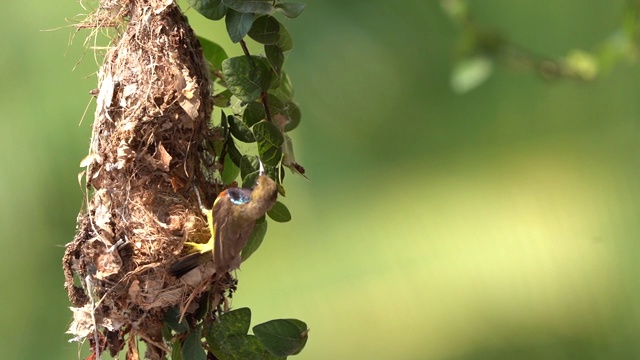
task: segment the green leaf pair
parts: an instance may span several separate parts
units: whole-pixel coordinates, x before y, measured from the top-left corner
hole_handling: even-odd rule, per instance
[[[225,24],[230,38],[235,44],[243,39],[251,30],[256,16],[273,14],[276,10],[290,18],[294,18],[300,15],[305,8],[305,4],[297,3],[279,3],[274,5],[272,1],[266,0],[186,0],[197,12],[212,20],[219,20],[225,17]],[[272,26],[274,18],[268,17],[273,20],[262,19],[263,22],[270,22]]]
[[[294,18],[300,15],[305,8],[305,4],[297,3],[281,3],[273,5],[271,1],[267,0],[187,0],[190,6],[207,18],[213,20],[221,20],[230,10],[241,13],[256,14],[271,14],[275,11],[279,11],[289,18]]]
[[[251,317],[251,312],[249,308],[242,308],[220,315],[219,321],[213,322],[205,337],[210,350],[219,360],[254,359],[283,359],[290,355],[295,355],[303,349],[307,341],[308,329],[304,322],[294,319],[279,319],[256,325],[253,329],[254,335],[248,334]]]
[[[259,56],[242,56],[229,58],[220,46],[206,39],[200,39],[205,56],[214,71],[219,70],[224,77],[221,81],[228,88],[214,96],[215,105],[219,107],[229,107],[233,95],[247,105],[238,115],[231,115],[225,118],[231,133],[237,140],[248,143],[257,142],[258,154],[266,166],[277,167],[283,159],[283,154],[286,153],[286,166],[297,172],[291,165],[293,162],[291,140],[288,139],[286,148],[283,146],[287,137],[285,133],[294,129],[299,125],[301,117],[300,109],[293,100],[293,88],[289,76],[281,70],[284,59],[283,51],[291,47],[290,37],[284,28],[271,16],[261,16],[255,24],[255,31],[252,36],[266,43],[276,43],[265,45],[266,58]],[[232,143],[229,149],[230,158],[239,167],[239,153]],[[231,175],[237,175],[235,168],[223,173],[226,180],[232,179]],[[265,99],[271,115],[271,122],[266,121]]]

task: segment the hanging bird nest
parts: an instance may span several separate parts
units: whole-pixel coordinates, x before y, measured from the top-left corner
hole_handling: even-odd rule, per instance
[[[183,313],[193,311],[194,299],[207,292],[219,306],[234,283],[228,279],[213,278],[212,263],[181,279],[167,275],[167,269],[178,257],[185,241],[206,242],[210,233],[193,191],[198,188],[208,198],[213,198],[219,185],[212,179],[213,155],[203,150],[205,143],[220,140],[209,124],[213,105],[209,72],[196,37],[173,0],[105,0],[82,27],[124,24],[117,38],[113,40],[98,74],[99,88],[89,154],[83,162],[87,188],[86,205],[79,215],[76,238],[68,244],[63,263],[66,280],[65,285],[73,305],[74,319],[69,331],[79,342],[87,338],[97,353],[107,349],[113,354],[120,351],[135,335],[149,343],[147,358],[161,358],[165,350],[161,330],[164,315],[169,308],[178,306]]]

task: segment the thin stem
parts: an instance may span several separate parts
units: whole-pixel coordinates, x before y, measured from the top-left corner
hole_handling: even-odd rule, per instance
[[[249,57],[251,56],[245,41],[244,40],[240,40],[240,44],[242,48],[245,55],[245,56]]]
[[[270,110],[268,104],[268,94],[266,91],[262,91],[261,94],[261,98],[265,111],[266,119],[268,122],[272,122],[272,120]]]

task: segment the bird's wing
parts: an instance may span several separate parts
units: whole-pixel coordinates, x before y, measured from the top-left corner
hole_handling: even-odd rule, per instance
[[[224,272],[239,268],[241,261],[240,253],[246,244],[255,224],[255,221],[247,221],[239,217],[237,212],[242,205],[237,205],[227,202],[225,206],[220,206],[215,213],[214,256],[214,261],[217,272]]]

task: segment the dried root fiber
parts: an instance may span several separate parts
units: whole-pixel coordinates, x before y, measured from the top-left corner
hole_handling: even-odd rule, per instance
[[[203,144],[214,137],[214,132],[208,125],[212,110],[211,81],[198,41],[179,9],[172,0],[102,0],[93,18],[104,24],[126,24],[108,51],[98,74],[99,89],[89,155],[84,161],[87,190],[86,206],[79,215],[77,236],[67,247],[63,263],[69,297],[73,305],[74,319],[69,331],[79,342],[88,339],[96,353],[108,350],[114,355],[137,337],[148,343],[147,358],[161,358],[166,350],[162,343],[161,326],[166,309],[177,306],[185,313],[196,298],[206,293],[220,303],[231,285],[225,285],[221,279],[213,279],[211,269],[204,267],[199,278],[177,279],[167,274],[166,270],[179,255],[185,240],[206,242],[209,232],[194,193],[196,187],[209,198],[218,186],[206,172],[206,164],[212,156],[202,152]]]

